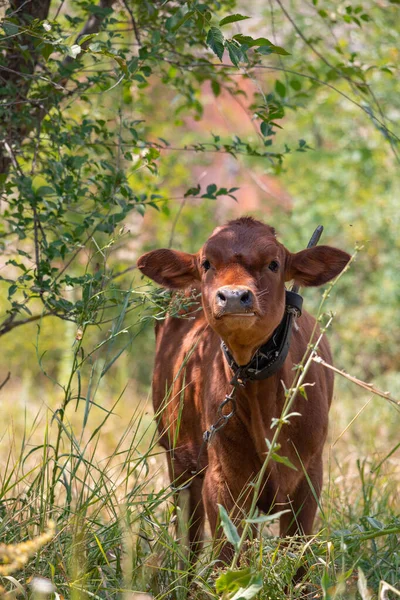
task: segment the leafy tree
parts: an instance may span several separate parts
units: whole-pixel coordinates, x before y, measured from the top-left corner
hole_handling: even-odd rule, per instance
[[[339,133],[335,111],[346,112],[369,130],[392,164],[398,164],[398,139],[388,115],[395,101],[392,79],[396,66],[388,60],[398,37],[392,26],[399,8],[390,1],[384,9],[373,2],[355,5],[313,1],[312,5],[295,4],[291,11],[279,0],[267,7],[257,3],[251,8],[231,0],[219,2],[123,2],[82,0],[67,8],[65,3],[11,1],[6,4],[0,35],[0,74],[2,83],[0,107],[0,180],[3,216],[0,238],[6,265],[0,283],[8,298],[0,334],[45,316],[56,316],[84,325],[102,322],[105,308],[126,300],[114,292],[118,274],[100,249],[126,237],[124,225],[150,207],[159,212],[160,223],[170,220],[168,201],[173,196],[171,186],[160,185],[160,174],[192,155],[196,161],[207,161],[209,156],[226,154],[279,175],[292,187],[296,176],[287,177],[295,163],[316,164],[323,154],[306,152],[319,145],[326,132],[332,140]],[[204,120],[204,90],[207,85],[218,103],[223,93],[229,93],[247,114],[254,129],[244,136],[205,132],[191,135],[184,119]],[[236,194],[236,189],[222,183],[203,186],[194,180],[182,198],[213,200]],[[364,44],[369,35],[375,42],[383,30],[389,32],[382,44]],[[309,190],[312,172],[298,180]],[[320,132],[333,119],[335,130]],[[313,223],[318,214],[311,210],[306,213]],[[320,22],[314,36],[311,28],[316,19]],[[333,206],[326,201],[325,215],[330,214]],[[298,136],[298,123],[303,127],[303,136]],[[183,133],[184,144],[175,141]],[[244,91],[245,80],[251,85]],[[91,258],[83,260],[86,251]]]
[[[213,25],[213,4],[193,2],[179,7],[172,3],[124,3],[123,10],[110,0],[103,0],[98,4],[88,1],[78,2],[72,15],[50,2],[28,3],[15,0],[10,3],[3,20],[0,42],[2,49],[0,69],[3,83],[1,108],[0,181],[3,189],[4,219],[2,228],[3,248],[13,255],[7,261],[7,276],[1,277],[8,286],[9,308],[0,329],[2,335],[19,325],[47,315],[53,315],[83,323],[91,320],[88,315],[88,302],[103,285],[104,273],[97,269],[72,276],[69,267],[97,232],[111,235],[131,211],[143,212],[147,205],[157,208],[161,198],[150,190],[148,180],[142,193],[129,180],[126,164],[135,159],[152,174],[156,173],[161,149],[169,144],[166,140],[151,142],[147,134],[147,123],[139,119],[126,119],[119,110],[117,126],[92,115],[93,98],[120,85],[128,98],[135,91],[141,104],[158,79],[166,88],[179,90],[182,100],[178,110],[192,110],[199,119],[202,109],[196,93],[199,87],[208,78],[217,94],[221,84],[230,85],[234,94],[239,88],[228,72],[214,73],[211,50],[221,59],[225,47],[236,67],[246,57],[249,48],[285,53],[264,39],[225,39],[219,27]],[[221,145],[216,139],[210,144],[214,150],[235,153],[248,153],[280,161],[281,156],[236,139],[231,143]],[[65,293],[66,287],[83,286],[85,292],[80,300],[70,301]],[[214,198],[231,191],[210,185],[205,196]],[[220,20],[220,27],[242,19],[238,14]],[[71,110],[78,97],[82,105],[79,115],[74,115]],[[272,117],[263,116],[263,131],[272,126]],[[232,2],[225,2],[218,7],[226,11],[232,7]],[[207,149],[207,143],[193,148],[200,152]],[[196,188],[188,192],[196,195],[201,191]],[[102,297],[97,296],[94,305],[101,303]],[[70,28],[80,33],[70,36]]]

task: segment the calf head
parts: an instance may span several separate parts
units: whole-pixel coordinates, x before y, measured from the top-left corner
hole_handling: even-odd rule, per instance
[[[351,258],[347,253],[329,246],[319,246],[294,253],[289,252],[276,238],[274,229],[250,217],[244,217],[216,229],[197,254],[191,254],[168,249],[154,250],[140,257],[137,264],[142,273],[161,285],[173,289],[180,289],[201,285],[203,307],[208,323],[227,345],[238,365],[248,364],[256,351],[271,335],[282,319],[285,308],[285,281],[293,280],[301,286],[316,286],[324,284],[339,274]]]

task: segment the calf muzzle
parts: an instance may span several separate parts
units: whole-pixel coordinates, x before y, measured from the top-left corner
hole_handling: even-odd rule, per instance
[[[242,315],[249,314],[253,315],[254,313],[255,297],[251,289],[244,286],[225,286],[218,289],[215,296],[215,305],[220,315],[231,315],[235,314]]]

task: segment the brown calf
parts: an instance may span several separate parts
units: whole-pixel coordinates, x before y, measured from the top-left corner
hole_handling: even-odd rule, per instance
[[[316,320],[304,311],[293,330],[289,352],[283,366],[273,375],[262,381],[249,381],[237,391],[235,414],[207,447],[203,445],[203,434],[217,419],[218,407],[231,389],[232,372],[221,349],[222,339],[238,365],[247,365],[260,346],[268,340],[283,318],[285,310],[285,281],[293,280],[303,286],[323,285],[340,273],[350,258],[346,252],[327,246],[315,247],[292,254],[276,239],[274,228],[246,216],[217,228],[196,255],[165,249],[154,250],[139,258],[138,268],[158,284],[172,289],[201,288],[203,309],[193,319],[169,317],[156,328],[156,355],[153,382],[153,400],[155,411],[162,409],[159,422],[161,443],[166,450],[171,481],[180,486],[193,477],[189,488],[191,521],[188,535],[193,552],[200,550],[206,513],[212,530],[216,531],[218,520],[217,502],[238,519],[248,510],[251,500],[251,489],[248,485],[260,470],[267,452],[266,439],[272,439],[271,419],[280,417],[285,398],[283,383],[289,389],[295,374],[293,366],[302,360]],[[333,389],[333,374],[313,362],[307,374],[307,400],[299,394],[291,410],[302,414],[283,427],[279,439],[281,455],[290,459],[297,471],[277,462],[270,463],[257,507],[263,512],[281,510],[289,505],[292,510],[280,517],[280,532],[282,536],[298,533],[311,533],[322,482],[322,452],[328,425],[328,415]],[[325,361],[332,362],[328,342],[324,337],[318,351]],[[228,558],[229,550],[226,546],[220,557]]]

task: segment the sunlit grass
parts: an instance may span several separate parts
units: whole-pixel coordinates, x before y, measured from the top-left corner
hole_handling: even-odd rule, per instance
[[[157,434],[148,392],[129,377],[130,364],[122,354],[117,368],[113,365],[95,388],[89,413],[87,404],[72,399],[77,394],[78,380],[74,341],[76,332],[68,325],[62,351],[63,360],[58,373],[59,380],[45,378],[39,369],[33,376],[10,380],[1,392],[5,407],[0,446],[0,538],[6,544],[30,543],[44,532],[50,519],[56,523],[56,537],[12,573],[12,579],[0,581],[5,589],[12,590],[19,586],[28,594],[33,577],[43,577],[51,582],[58,595],[74,598],[133,598],[140,593],[162,600],[182,600],[188,596],[201,600],[219,598],[214,584],[222,568],[215,563],[215,549],[209,537],[198,563],[193,569],[189,563],[186,542],[186,512],[184,507],[173,510],[173,492],[169,486],[163,449],[157,445]],[[263,528],[262,538],[247,543],[237,566],[258,565],[264,575],[260,598],[283,599],[305,597],[305,587],[292,581],[298,567],[302,566],[313,598],[348,598],[391,598],[399,586],[400,559],[398,554],[400,461],[398,452],[388,455],[398,442],[398,413],[388,402],[337,378],[335,395],[331,412],[329,438],[325,452],[325,482],[314,536],[307,539],[280,540],[275,525]],[[84,396],[92,374],[101,372],[106,360],[100,353],[96,361],[80,365],[80,384]],[[65,382],[71,379],[71,400],[67,402],[61,428],[58,410],[65,399]],[[60,430],[60,441],[57,467],[54,462],[55,445]],[[384,389],[397,378],[388,374],[388,380],[377,382]],[[50,499],[54,486],[54,503]]]
[[[67,415],[61,456],[66,458],[63,475],[58,482],[54,507],[48,504],[48,495],[53,465],[51,447],[55,426],[51,423],[52,411],[42,408],[28,429],[17,432],[9,423],[1,447],[1,539],[8,544],[35,539],[51,516],[56,520],[57,534],[53,541],[13,575],[27,589],[32,576],[39,575],[52,580],[58,593],[65,595],[106,597],[134,591],[150,593],[157,598],[185,598],[187,593],[189,567],[184,540],[176,537],[171,492],[168,483],[163,453],[156,443],[155,429],[147,399],[123,398],[105,417],[101,408],[92,411],[93,426],[81,437],[83,405],[76,413],[72,406]],[[300,564],[307,567],[307,578],[315,584],[315,593],[334,598],[356,598],[360,567],[367,578],[370,589],[376,594],[381,581],[397,587],[400,567],[397,549],[397,533],[385,534],[385,530],[400,528],[396,507],[400,465],[395,454],[377,471],[370,472],[395,441],[390,419],[392,408],[384,406],[384,400],[373,399],[373,412],[378,420],[363,412],[337,442],[337,433],[368,399],[357,393],[344,396],[339,384],[340,400],[337,396],[332,409],[330,442],[326,449],[325,483],[315,536],[306,542],[294,539],[288,546],[275,536],[274,529],[264,531],[263,542],[253,541],[242,556],[241,563],[261,561],[265,581],[261,598],[285,598],[285,591]],[[196,598],[216,598],[210,545],[205,551],[190,584]],[[303,591],[299,587],[292,590],[293,597],[301,597]],[[327,593],[322,591],[321,580],[325,581]],[[375,434],[375,447],[369,444]],[[96,426],[99,432],[90,439]],[[387,419],[385,431],[383,418]]]

